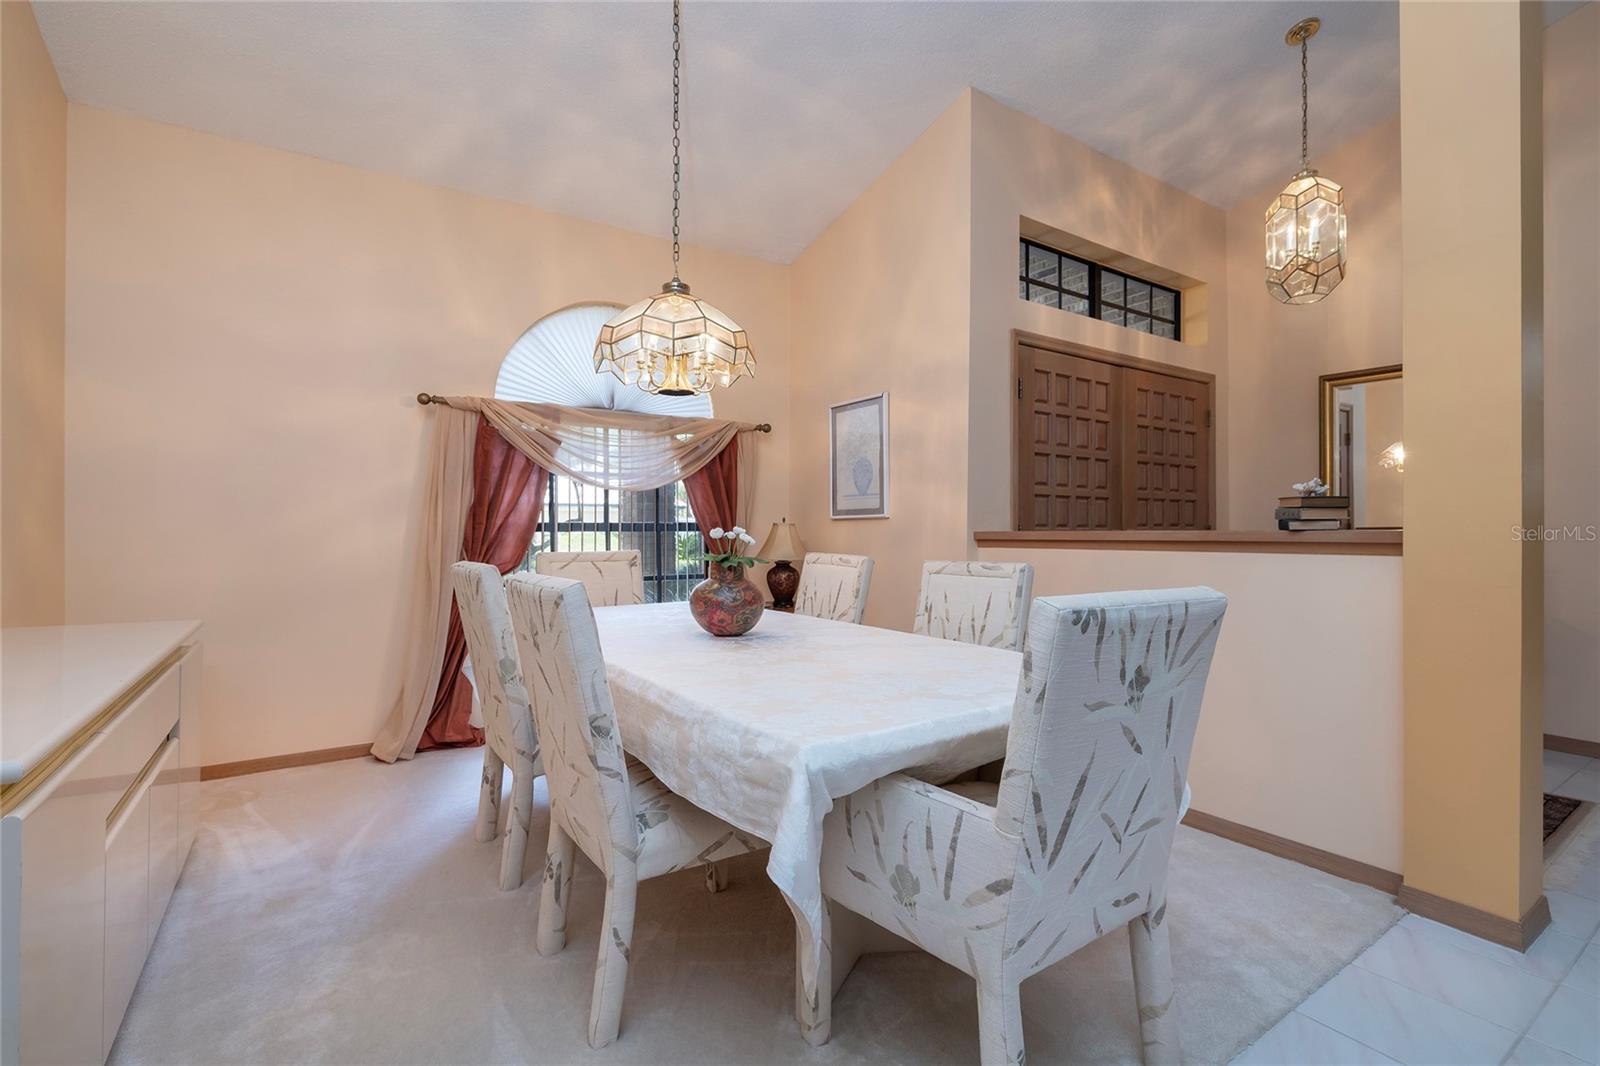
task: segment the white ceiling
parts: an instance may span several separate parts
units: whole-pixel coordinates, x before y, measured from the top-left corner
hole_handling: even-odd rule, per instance
[[[685,240],[788,263],[970,84],[1121,160],[1224,208],[1293,173],[1298,161],[1298,52],[1282,43],[1285,29],[1309,12],[1325,21],[1311,48],[1313,155],[1375,125],[1398,111],[1397,7],[1393,2],[769,3],[692,1],[685,5],[684,233]],[[655,234],[668,229],[670,12],[664,3],[447,3],[43,2],[35,10],[69,98],[81,102]]]

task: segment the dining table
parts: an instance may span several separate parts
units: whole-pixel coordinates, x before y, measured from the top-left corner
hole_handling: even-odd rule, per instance
[[[848,967],[835,958],[833,987],[817,989],[827,918],[819,879],[823,820],[835,802],[887,775],[901,771],[936,784],[1003,757],[1023,654],[883,628],[767,610],[753,630],[740,637],[715,637],[700,628],[682,602],[599,607],[594,613],[625,751],[644,762],[670,789],[737,828],[771,844],[766,870],[793,912],[796,924],[796,1012],[802,1035],[813,1044],[827,1040],[832,995]]]

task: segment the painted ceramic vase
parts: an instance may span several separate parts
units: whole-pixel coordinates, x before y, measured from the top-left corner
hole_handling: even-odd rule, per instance
[[[747,579],[743,566],[709,563],[709,576],[692,590],[689,599],[692,614],[697,623],[712,635],[722,637],[740,636],[750,631],[760,619],[764,609],[764,598],[754,584]]]

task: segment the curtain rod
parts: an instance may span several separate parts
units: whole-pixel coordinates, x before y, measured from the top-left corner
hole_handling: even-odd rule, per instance
[[[447,402],[445,397],[423,392],[417,394],[416,399],[418,405],[443,404]],[[766,433],[772,432],[772,425],[768,423],[759,423],[753,427],[755,431]]]

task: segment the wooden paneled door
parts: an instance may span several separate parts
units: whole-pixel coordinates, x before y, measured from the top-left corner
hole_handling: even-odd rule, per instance
[[[1207,529],[1212,523],[1211,379],[1189,372],[1164,373],[1158,364],[1111,361],[1032,345],[1019,340],[1016,346],[1017,377],[1016,520],[1019,529],[1103,530],[1108,529]]]
[[[1017,458],[1019,512],[1024,529],[1116,529],[1119,519],[1116,487],[1120,476],[1120,443],[1113,431],[1117,408],[1111,364],[1029,347],[1019,348],[1020,431],[1022,449]]]
[[[1210,526],[1210,499],[1209,384],[1143,369],[1122,368],[1121,392],[1124,404],[1122,427],[1126,448],[1122,529],[1204,529]]]

